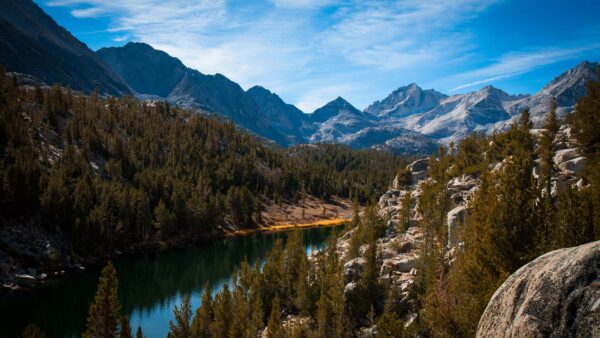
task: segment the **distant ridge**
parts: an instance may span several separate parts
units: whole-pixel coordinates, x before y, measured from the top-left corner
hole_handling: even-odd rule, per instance
[[[48,84],[59,83],[70,86],[74,89],[89,92],[97,88],[101,93],[113,95],[130,94],[130,90],[123,80],[101,61],[95,53],[60,26],[40,8],[30,0],[1,0],[0,5],[0,63],[9,71],[29,74]]]
[[[305,114],[296,107],[283,101],[277,94],[258,85],[246,90],[222,74],[207,75],[186,66],[177,58],[143,43],[129,43],[121,47],[102,48],[95,53],[59,25],[31,0],[5,0],[0,2],[0,63],[9,71],[27,74],[48,84],[56,82],[87,92],[97,89],[103,94],[118,96],[132,94],[141,99],[153,99],[166,100],[181,107],[195,109],[202,113],[212,113],[232,121],[239,127],[284,146],[305,143],[324,142],[341,143],[356,148],[376,148],[401,153],[429,153],[439,145],[456,142],[473,131],[488,133],[506,128],[517,118],[521,109],[530,108],[533,123],[540,126],[555,96],[557,101],[559,117],[574,109],[577,100],[585,94],[588,81],[598,80],[598,63],[585,61],[558,76],[533,95],[510,95],[498,88],[487,86],[473,92],[449,96],[431,89],[424,90],[415,83],[400,87],[383,99],[374,102],[362,111],[356,108],[342,97],[338,97],[310,114]]]

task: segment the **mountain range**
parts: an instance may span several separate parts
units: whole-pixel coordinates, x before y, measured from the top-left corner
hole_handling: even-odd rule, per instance
[[[355,148],[376,148],[401,153],[429,153],[439,145],[457,141],[469,133],[476,131],[489,133],[509,126],[524,108],[530,109],[533,123],[539,126],[555,97],[560,117],[573,109],[578,98],[585,95],[587,82],[598,79],[598,63],[585,61],[555,78],[534,95],[512,95],[492,86],[486,86],[477,91],[449,96],[432,89],[424,90],[414,83],[399,88],[380,101],[376,101],[363,110],[358,109],[340,96],[310,114],[306,114],[293,105],[286,103],[276,94],[263,87],[255,86],[245,91],[240,85],[220,74],[208,75],[187,67],[178,59],[143,43],[129,43],[121,47],[102,48],[95,53],[59,25],[31,0],[3,0],[0,4],[0,62],[8,71],[28,74],[48,84],[57,82],[85,92],[97,89],[105,95],[132,95],[145,100],[162,100],[203,113],[211,113],[229,119],[241,128],[285,146],[302,143],[331,142],[346,144]]]
[[[181,106],[215,112],[232,120],[242,127],[285,146],[300,143],[329,142],[342,143],[357,148],[373,147],[398,152],[429,152],[435,149],[439,143],[448,144],[459,140],[469,133],[476,131],[487,133],[504,129],[511,124],[523,109],[530,108],[534,124],[540,125],[551,104],[553,96],[557,99],[559,117],[573,109],[578,98],[584,95],[587,82],[598,79],[598,63],[584,62],[554,79],[535,95],[512,95],[492,86],[486,86],[477,91],[449,96],[432,89],[424,90],[414,83],[399,88],[380,101],[376,101],[362,111],[356,108],[342,97],[338,97],[310,114],[306,114],[263,87],[255,86],[244,92],[241,87],[222,75],[206,75],[186,67],[177,59],[142,43],[129,43],[125,46],[99,49],[98,55],[138,93],[162,98]]]

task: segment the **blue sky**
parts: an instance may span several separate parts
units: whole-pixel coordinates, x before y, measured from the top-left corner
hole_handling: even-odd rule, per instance
[[[398,87],[414,82],[425,88],[432,88],[448,94],[468,92],[490,84],[512,93],[534,93],[555,76],[584,60],[600,61],[600,1],[594,0],[504,0],[401,0],[397,1],[379,0],[367,1],[309,0],[34,0],[51,16],[94,50],[107,46],[119,46],[131,41],[145,42],[181,59],[187,66],[208,74],[221,73],[239,83],[246,89],[254,85],[261,85],[277,93],[287,102],[295,104],[307,113],[341,95],[360,109],[385,96]]]

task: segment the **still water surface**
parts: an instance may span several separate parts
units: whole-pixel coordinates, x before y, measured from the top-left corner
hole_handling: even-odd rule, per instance
[[[224,284],[229,282],[233,272],[245,258],[252,264],[265,258],[277,238],[285,240],[286,232],[271,234],[258,234],[246,237],[228,238],[186,248],[122,258],[114,262],[119,277],[119,297],[123,313],[130,317],[133,332],[140,325],[146,337],[166,337],[174,305],[180,305],[183,294],[191,294],[193,310],[199,306],[202,289],[208,281],[212,286],[214,293],[220,290]],[[0,337],[17,337],[28,323],[35,323],[50,337],[78,337],[84,330],[88,307],[92,300],[97,286],[99,272],[98,268],[60,280],[49,283],[46,287],[26,294],[22,294],[0,300]],[[334,228],[313,228],[301,230],[307,251],[321,248]]]

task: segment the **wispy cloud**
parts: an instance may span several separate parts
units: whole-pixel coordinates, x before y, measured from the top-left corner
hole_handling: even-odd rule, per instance
[[[247,88],[258,83],[278,93],[284,100],[299,105],[304,111],[310,111],[339,95],[344,95],[360,108],[384,95],[390,86],[398,86],[419,80],[418,76],[435,68],[452,82],[448,87],[458,90],[512,76],[539,66],[575,55],[573,50],[545,49],[507,54],[488,66],[449,77],[448,69],[467,69],[461,65],[472,60],[478,52],[477,40],[472,30],[464,26],[502,0],[371,0],[256,0],[121,0],[117,1],[95,0],[40,0],[51,6],[67,7],[75,17],[84,18],[101,16],[110,20],[108,31],[114,41],[142,41],[181,59],[186,65],[205,73],[222,73]]]
[[[322,33],[321,46],[340,51],[345,58],[359,65],[375,66],[386,70],[416,66],[436,61],[445,61],[464,53],[473,47],[469,41],[470,33],[463,31],[457,31],[453,28],[460,22],[476,16],[481,12],[498,1],[490,0],[421,1],[415,0],[406,1],[386,1],[372,2],[366,1],[354,8],[344,9],[344,16],[329,29]]]
[[[121,35],[123,36],[118,36],[113,38],[113,41],[117,42],[121,42],[126,41],[129,39],[129,35]]]
[[[482,68],[455,75],[452,77],[454,81],[468,81],[449,90],[453,92],[503,79],[509,78],[539,69],[541,67],[545,66],[566,60],[580,58],[583,53],[600,49],[600,44],[591,44],[584,47],[556,48],[548,48],[532,50],[512,52],[503,56],[491,64]]]

